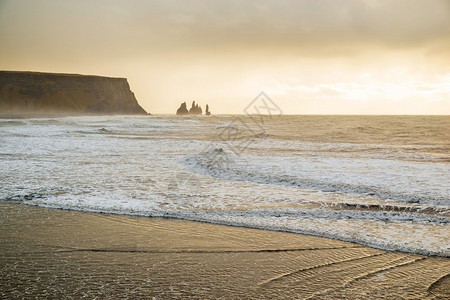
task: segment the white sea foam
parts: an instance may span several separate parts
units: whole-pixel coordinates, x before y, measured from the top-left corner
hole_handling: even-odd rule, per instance
[[[249,137],[252,143],[216,138],[224,125],[233,123],[232,117],[203,118],[192,119],[165,117],[78,117],[51,119],[0,120],[0,199],[47,207],[85,211],[148,216],[163,216],[233,225],[306,233],[356,242],[378,248],[434,255],[450,256],[450,221],[448,145],[439,140],[420,144],[390,141],[382,144],[384,137],[372,136],[374,143],[367,142],[331,141],[324,138],[321,127],[314,139],[294,136],[299,128],[276,123],[267,125],[266,134]],[[301,121],[301,117],[286,117],[289,124]]]
[[[448,195],[450,195],[450,169],[448,165],[432,163],[413,163],[402,161],[385,160],[377,158],[367,159],[344,157],[312,157],[308,155],[287,155],[274,157],[270,152],[266,154],[260,151],[234,157],[233,153],[219,152],[214,149],[207,152],[202,152],[188,157],[183,161],[193,171],[204,174],[232,180],[252,181],[258,183],[278,185],[288,185],[327,192],[337,192],[349,194],[364,194],[373,195],[383,198],[415,203],[446,205],[449,203]],[[217,161],[226,161],[226,164],[218,164]],[[259,149],[264,149],[265,145],[261,145]]]

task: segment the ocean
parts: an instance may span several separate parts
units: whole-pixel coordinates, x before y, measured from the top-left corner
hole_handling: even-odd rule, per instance
[[[244,116],[220,115],[207,117],[147,116],[121,116],[0,119],[0,201],[12,201],[49,208],[151,217],[166,217],[253,228],[308,234],[357,243],[380,249],[450,257],[450,116]]]

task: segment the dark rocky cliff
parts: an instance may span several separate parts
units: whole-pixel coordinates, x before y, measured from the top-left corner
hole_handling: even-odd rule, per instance
[[[0,71],[0,113],[41,113],[94,114],[146,114],[145,110],[139,105],[125,78],[116,78],[70,74],[61,74],[29,72]]]

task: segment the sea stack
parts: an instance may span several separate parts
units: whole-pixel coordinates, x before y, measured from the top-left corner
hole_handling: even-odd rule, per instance
[[[202,115],[203,111],[200,105],[194,101],[193,101],[190,109],[188,111],[186,102],[181,103],[180,107],[177,109],[176,114],[177,115]],[[205,115],[211,115],[211,112],[209,111],[209,107],[207,104],[206,107]]]
[[[194,115],[200,115],[202,114],[202,110],[200,106],[194,102],[193,100],[192,105],[189,111],[189,114]]]
[[[177,110],[176,114],[179,115],[185,115],[189,114],[189,111],[188,111],[186,102],[183,102]]]
[[[137,102],[134,94],[131,90],[126,78],[116,78],[86,75],[45,73],[34,72],[0,71],[0,112],[8,114],[148,114]]]

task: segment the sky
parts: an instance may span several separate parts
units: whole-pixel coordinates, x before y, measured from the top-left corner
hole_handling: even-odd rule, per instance
[[[285,114],[450,114],[450,0],[269,0],[265,1],[143,0],[0,0],[0,70],[31,71],[126,77],[139,102],[148,112],[156,114],[173,114],[182,102],[195,100],[202,105],[208,104],[213,114],[239,114],[263,90]]]

